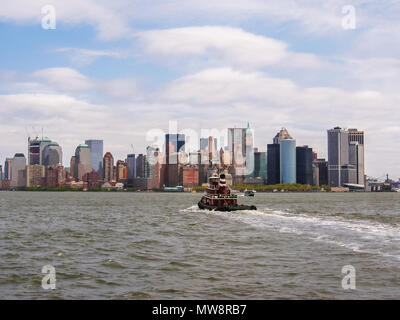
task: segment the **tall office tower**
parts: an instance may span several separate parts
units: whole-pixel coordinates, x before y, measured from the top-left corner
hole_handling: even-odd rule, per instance
[[[253,131],[250,127],[250,126],[249,122],[246,129],[245,150],[245,159],[246,173],[245,173],[247,177],[253,177],[254,173],[254,140]]]
[[[136,159],[136,177],[139,178],[147,178],[147,168],[146,159],[146,155],[140,154],[139,154]]]
[[[114,159],[111,153],[109,152],[108,152],[104,155],[103,160],[103,178],[104,182],[107,182],[114,181]]]
[[[280,182],[283,184],[292,183],[296,183],[296,140],[287,138],[280,140]]]
[[[350,165],[349,150],[349,132],[339,127],[336,127],[327,131],[328,135],[328,169],[329,185],[332,187],[343,187],[345,183],[356,183],[356,166],[351,164]]]
[[[203,164],[210,164],[210,159],[212,162],[212,164],[218,163],[219,161],[217,145],[217,138],[214,138],[210,136],[211,137],[205,138],[200,138],[200,151],[202,155]]]
[[[75,155],[75,164],[74,168],[75,172],[74,176],[77,180],[81,181],[86,173],[90,173],[92,170],[91,153],[88,145],[86,144],[81,144],[76,148]]]
[[[128,184],[129,186],[133,186],[134,179],[136,178],[136,161],[135,154],[128,154],[127,157],[127,168]]]
[[[103,140],[86,140],[84,143],[88,145],[91,152],[91,161],[93,170],[94,170],[99,173],[101,178],[103,177],[101,177],[103,173],[102,167],[103,159]]]
[[[31,165],[38,164],[43,165],[44,160],[43,157],[43,152],[46,146],[50,144],[52,141],[47,137],[40,139],[37,136],[35,139],[31,139],[29,136],[28,141],[28,164]]]
[[[328,174],[328,162],[324,159],[316,159],[314,160],[313,161],[313,185],[317,186],[328,185],[329,185]]]
[[[365,185],[365,166],[364,147],[365,143],[364,136],[364,131],[359,131],[356,129],[348,129],[349,137],[349,162],[356,167],[356,183],[361,185]]]
[[[62,157],[63,159],[62,153],[62,149],[58,144],[57,142],[51,142],[45,146],[42,153],[43,165],[46,166],[57,167],[60,163],[62,166]]]
[[[116,181],[119,182],[125,182],[127,178],[127,168],[125,162],[121,160],[118,160],[116,164]]]
[[[10,181],[10,187],[14,188],[17,187],[21,187],[25,186],[25,177],[26,159],[24,154],[20,153],[16,153],[9,163],[11,170],[9,171],[10,175],[8,178]]]
[[[3,179],[3,168],[1,164],[0,167],[0,184]]]
[[[268,144],[267,147],[267,184],[272,185],[279,184],[280,182],[280,144]]]
[[[247,128],[228,128],[228,144],[229,152],[231,163],[235,169],[237,175],[245,175],[246,146],[246,132]]]
[[[6,158],[4,168],[4,179],[6,180],[10,180],[11,174],[11,166],[12,158]]]
[[[300,184],[309,185],[313,185],[313,154],[312,149],[307,146],[297,146],[296,149],[296,182]]]
[[[76,158],[75,156],[72,156],[70,162],[70,169],[69,169],[70,171],[69,172],[71,176],[71,177],[76,178],[75,176],[75,172]]]
[[[166,186],[174,186],[181,185],[182,181],[182,176],[179,169],[179,153],[184,152],[185,150],[185,134],[166,134],[165,139],[165,159],[164,182]]]
[[[147,172],[147,177],[153,177],[154,175],[154,171],[156,164],[160,162],[159,156],[160,152],[160,149],[156,146],[147,146],[146,148],[146,152]]]
[[[256,178],[259,177],[263,179],[264,185],[267,181],[267,152],[260,152],[256,151],[258,152],[254,152],[254,172],[253,176]]]

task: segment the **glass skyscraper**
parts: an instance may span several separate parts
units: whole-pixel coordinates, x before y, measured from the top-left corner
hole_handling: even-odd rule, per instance
[[[93,170],[97,171],[100,175],[101,179],[103,172],[102,168],[103,158],[103,140],[86,140],[84,143],[88,145],[91,152],[91,161]]]
[[[282,184],[292,183],[296,183],[296,139],[284,139],[280,141],[280,179]]]

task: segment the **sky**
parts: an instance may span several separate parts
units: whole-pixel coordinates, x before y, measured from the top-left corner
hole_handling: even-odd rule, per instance
[[[229,127],[246,127],[248,121],[254,132],[255,146],[263,152],[281,127],[286,127],[298,145],[310,145],[322,158],[327,156],[327,130],[336,126],[365,130],[366,175],[382,179],[387,172],[392,179],[400,179],[400,111],[400,1],[340,0],[267,1],[255,0],[184,0],[180,1],[84,0],[0,0],[0,163],[18,152],[27,153],[27,138],[44,135],[63,146],[64,165],[68,166],[76,146],[88,139],[104,139],[104,152],[110,151],[116,159],[124,159],[128,153],[144,153],[147,145],[161,143],[154,136],[168,132],[171,125],[179,131],[196,133],[200,136],[213,129],[220,132]],[[51,25],[51,14],[55,13],[55,25]],[[54,11],[48,11],[47,5],[51,5]]]

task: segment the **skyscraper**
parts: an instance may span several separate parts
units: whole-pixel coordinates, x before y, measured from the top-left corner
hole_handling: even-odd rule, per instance
[[[111,153],[109,152],[108,152],[104,155],[103,160],[103,178],[104,182],[108,182],[113,181],[115,180],[114,175],[114,159]]]
[[[246,132],[247,128],[228,128],[228,145],[231,163],[236,170],[237,174],[242,175],[246,174],[245,173],[246,147]]]
[[[35,139],[31,139],[29,136],[28,141],[28,165],[33,165],[38,164],[43,165],[43,152],[46,146],[50,144],[52,141],[47,137],[40,139],[37,136]]]
[[[300,184],[304,184],[313,185],[313,154],[312,149],[307,146],[297,146],[296,149],[296,182]]]
[[[280,141],[280,182],[283,184],[292,183],[296,183],[296,140],[287,138]]]
[[[329,185],[332,187],[343,187],[345,183],[357,183],[356,165],[350,164],[349,149],[349,132],[339,127],[336,127],[327,131],[328,135],[328,169]]]
[[[136,177],[136,161],[135,154],[128,154],[127,157],[127,166],[128,184],[129,186],[133,186],[133,182]]]
[[[168,186],[174,186],[181,185],[182,180],[182,176],[179,169],[179,153],[184,152],[185,150],[185,134],[166,134],[165,139],[165,159],[166,161],[164,173],[164,183]]]
[[[55,167],[60,164],[62,165],[62,159],[63,157],[62,152],[62,148],[55,142],[51,142],[45,146],[42,153],[42,165]]]
[[[279,184],[280,182],[280,144],[276,143],[277,144],[268,144],[267,147],[267,184],[272,185]]]
[[[81,181],[86,173],[90,173],[92,171],[91,154],[89,147],[87,144],[81,144],[76,148],[75,155],[75,167],[74,165],[75,175],[74,173],[75,178]]]
[[[245,161],[246,171],[245,173],[247,177],[252,177],[254,174],[254,142],[253,131],[250,127],[250,126],[249,122],[246,129],[245,148]]]
[[[102,168],[103,158],[103,140],[86,140],[84,143],[88,145],[91,152],[91,161],[93,170],[94,170],[99,173],[101,178],[103,172]]]
[[[259,177],[263,179],[263,183],[267,183],[267,152],[260,152],[256,151],[258,152],[254,152],[254,175],[253,173],[254,178],[255,178]]]
[[[10,180],[10,187],[14,188],[18,187],[22,187],[25,186],[25,175],[26,159],[24,154],[20,153],[16,153],[9,163],[9,164],[11,168],[8,172],[12,174],[7,178]]]
[[[361,185],[365,185],[365,169],[364,144],[365,146],[364,139],[364,131],[359,131],[356,129],[348,129],[349,137],[349,164],[356,166],[356,183]]]

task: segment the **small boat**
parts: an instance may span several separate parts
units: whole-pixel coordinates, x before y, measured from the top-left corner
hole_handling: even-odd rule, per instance
[[[253,190],[247,190],[247,188],[244,192],[244,196],[249,196],[254,197],[255,195],[255,191]]]
[[[237,195],[231,193],[231,191],[226,184],[225,175],[221,174],[219,177],[215,172],[209,179],[209,183],[206,192],[198,203],[199,208],[208,210],[217,211],[226,211],[249,210],[258,210],[254,205],[248,205],[238,204],[238,200]]]

